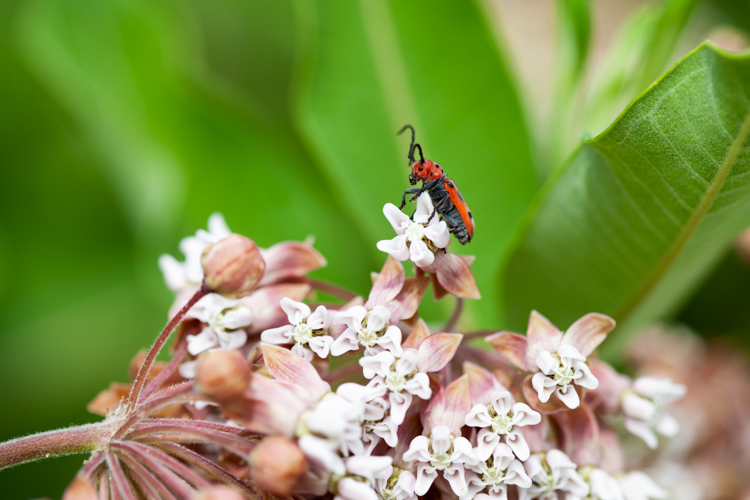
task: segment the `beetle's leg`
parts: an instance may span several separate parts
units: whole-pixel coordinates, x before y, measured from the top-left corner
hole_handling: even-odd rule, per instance
[[[412,188],[405,190],[405,191],[402,196],[402,200],[399,209],[403,209],[406,203],[406,198],[407,194],[417,193],[421,193],[421,188]]]
[[[434,180],[424,183],[420,191],[414,196],[409,200],[411,201],[415,201],[422,193],[426,191],[430,191],[432,189],[436,186],[437,186],[440,179],[434,179]]]
[[[450,199],[447,194],[441,199],[441,200],[436,203],[432,212],[430,216],[427,221],[428,224],[434,217],[446,204]]]

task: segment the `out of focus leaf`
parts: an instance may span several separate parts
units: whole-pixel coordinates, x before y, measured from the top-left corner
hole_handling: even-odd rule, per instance
[[[607,54],[603,65],[593,83],[586,107],[587,113],[583,130],[591,134],[597,134],[610,124],[624,106],[635,98],[671,64],[675,61],[676,56],[675,51],[682,36],[685,27],[692,13],[701,0],[667,0],[659,4],[645,4],[625,23]]]
[[[605,133],[583,144],[568,164],[546,188],[519,237],[503,279],[508,317],[513,328],[522,328],[531,309],[537,309],[563,328],[587,312],[595,311],[611,315],[620,322],[620,340],[626,336],[621,332],[669,312],[680,303],[723,253],[737,233],[750,225],[750,149],[748,143],[750,124],[750,56],[738,57],[726,54],[706,44],[681,61],[629,107]],[[621,343],[608,341],[610,351]]]
[[[265,247],[281,239],[317,236],[321,251],[338,267],[323,271],[321,275],[340,280],[344,285],[362,288],[367,284],[367,271],[370,267],[361,237],[353,234],[345,248],[335,242],[350,226],[345,212],[333,202],[292,129],[284,123],[284,116],[268,119],[279,105],[257,104],[253,97],[243,98],[242,85],[225,80],[201,58],[200,25],[194,23],[197,14],[179,2],[116,1],[92,4],[75,0],[56,0],[31,4],[26,12],[21,41],[35,69],[80,123],[81,133],[92,150],[97,152],[137,230],[144,224],[149,230],[140,236],[149,249],[148,262],[154,262],[154,247],[162,251],[177,250],[164,244],[204,225],[209,212],[222,210],[233,230],[248,235]],[[265,6],[291,16],[290,7],[282,2]],[[186,206],[190,222],[176,227]]]
[[[591,6],[589,0],[558,0],[558,4],[562,44],[567,57],[562,61],[562,66],[575,75],[580,74],[586,62],[591,34]]]
[[[500,307],[492,282],[511,235],[536,190],[535,175],[529,151],[529,143],[518,99],[487,24],[474,2],[433,3],[425,1],[355,2],[310,2],[303,0],[296,3],[303,33],[296,105],[299,126],[316,152],[341,203],[346,205],[359,222],[359,229],[370,241],[391,237],[391,229],[381,212],[385,202],[399,203],[402,191],[408,188],[406,162],[409,138],[394,135],[406,122],[414,125],[426,156],[440,163],[460,188],[477,221],[477,231],[471,244],[460,250],[455,242],[451,250],[478,255],[473,267],[483,299],[475,310],[475,322],[486,326],[496,324]]]

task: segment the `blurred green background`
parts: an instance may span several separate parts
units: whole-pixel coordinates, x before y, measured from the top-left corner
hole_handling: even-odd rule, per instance
[[[0,4],[0,376],[1,385],[0,439],[99,419],[85,412],[85,404],[111,381],[126,381],[128,362],[137,350],[148,346],[163,325],[171,298],[155,263],[160,253],[177,255],[178,240],[204,226],[211,211],[223,212],[231,228],[265,247],[284,239],[303,239],[311,234],[330,265],[315,276],[366,294],[370,275],[386,260],[374,243],[393,234],[380,209],[407,188],[407,138],[394,135],[405,122],[415,125],[426,155],[439,161],[459,185],[477,220],[477,236],[470,246],[451,250],[477,255],[475,270],[484,300],[469,307],[465,328],[498,328],[504,325],[497,276],[513,233],[547,175],[572,151],[582,132],[598,133],[662,71],[708,36],[733,44],[745,44],[750,1],[679,2],[587,1],[581,18],[562,1],[468,1],[156,0],[3,0]],[[717,296],[748,297],[749,273],[740,259],[730,254],[679,319],[713,335],[747,331],[749,320],[723,308],[721,325],[707,320],[723,302]],[[85,457],[68,457],[0,472],[0,498],[58,497]],[[612,68],[628,37],[649,35],[665,50],[658,57],[642,55],[650,64]],[[571,95],[583,80],[598,90],[582,117]],[[622,28],[622,20],[632,13],[676,29]],[[437,323],[448,316],[452,303],[425,306],[427,319]]]

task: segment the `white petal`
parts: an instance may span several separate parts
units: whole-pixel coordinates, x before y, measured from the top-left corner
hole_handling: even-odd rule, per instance
[[[298,445],[303,453],[310,461],[335,474],[342,475],[346,472],[344,463],[340,456],[333,450],[327,440],[322,439],[309,434],[298,439]]]
[[[461,437],[454,438],[453,445],[454,451],[451,457],[452,463],[464,463],[470,465],[475,465],[478,463],[478,459],[469,441],[465,438]]]
[[[575,367],[574,378],[575,384],[585,388],[593,390],[598,388],[600,382],[596,378],[591,372],[589,368],[585,363],[581,362],[576,362]]]
[[[383,305],[376,305],[370,312],[368,319],[367,329],[371,332],[379,331],[386,327],[391,317],[391,311]]]
[[[446,425],[438,425],[432,429],[431,435],[432,441],[432,449],[435,454],[443,454],[448,452],[451,446],[451,431]]]
[[[222,315],[219,323],[222,328],[229,330],[234,330],[246,327],[250,325],[252,321],[252,313],[249,308],[241,305],[233,309],[228,310]]]
[[[412,241],[409,247],[410,259],[416,266],[424,268],[432,264],[435,259],[435,255],[421,239],[416,241]]]
[[[568,385],[563,387],[558,387],[555,392],[557,397],[565,404],[568,408],[573,409],[577,408],[580,404],[580,399],[573,385]]]
[[[512,450],[516,457],[522,461],[528,460],[530,453],[530,449],[520,429],[513,429],[506,437],[506,443]]]
[[[399,261],[405,261],[410,259],[410,251],[407,245],[407,237],[404,235],[399,235],[390,240],[382,240],[377,242],[376,246],[379,250],[388,254]]]
[[[297,355],[309,362],[312,362],[314,358],[312,351],[304,346],[299,344],[294,344],[291,349],[292,352]]]
[[[655,434],[647,423],[637,420],[629,418],[624,419],[624,425],[627,431],[639,438],[643,440],[650,449],[655,449],[658,445],[658,440]]]
[[[334,498],[340,500],[378,500],[378,496],[374,489],[367,483],[355,480],[354,478],[349,477],[345,477],[338,481],[337,486],[338,495]]]
[[[187,379],[191,379],[195,378],[196,374],[197,360],[192,361],[187,361],[181,364],[178,369],[179,372],[182,377]]]
[[[292,337],[292,331],[294,327],[291,325],[287,325],[280,327],[266,330],[261,333],[261,341],[271,344],[287,344],[295,342]]]
[[[219,343],[222,349],[229,350],[237,349],[241,347],[246,344],[247,338],[247,333],[243,330],[238,330],[233,332],[216,332],[219,339]]]
[[[465,477],[465,470],[463,464],[455,463],[445,469],[443,473],[444,478],[448,481],[454,493],[460,497],[468,493],[468,486]]]
[[[622,401],[622,406],[624,414],[628,417],[644,421],[645,422],[651,421],[655,416],[657,409],[654,403],[631,392],[626,394]]]
[[[179,262],[172,256],[167,254],[162,254],[158,260],[158,264],[168,288],[174,292],[178,292],[188,285],[185,274],[184,264]]]
[[[557,352],[561,358],[566,358],[577,361],[585,362],[586,358],[585,356],[581,355],[577,348],[570,344],[563,343],[558,347]]]
[[[387,351],[383,351],[372,356],[366,356],[359,359],[359,363],[363,368],[365,378],[370,379],[377,375],[384,378],[390,373],[390,368],[396,359],[392,353]]]
[[[601,469],[594,469],[589,476],[589,482],[591,489],[591,496],[599,500],[623,500],[623,493],[619,483],[605,471]]]
[[[407,462],[416,461],[425,462],[429,462],[431,457],[429,452],[430,440],[425,436],[416,436],[411,442],[408,450],[403,454],[403,460]]]
[[[447,247],[450,241],[450,234],[445,221],[439,221],[436,225],[435,223],[438,219],[438,217],[434,217],[428,226],[425,230],[425,236],[438,248],[443,248]]]
[[[682,398],[686,392],[686,386],[674,383],[669,379],[653,377],[640,377],[633,382],[634,389],[640,394],[654,400],[657,404],[662,406],[673,402]]]
[[[193,355],[196,355],[204,351],[215,347],[219,345],[219,339],[218,337],[211,327],[206,327],[197,335],[187,335],[188,348],[188,352]]]
[[[358,331],[361,329],[362,323],[368,311],[363,306],[354,306],[346,310],[338,312],[334,316],[334,322],[340,324],[344,324],[349,328]]]
[[[546,403],[549,399],[551,395],[554,391],[554,381],[548,378],[544,373],[539,372],[534,374],[532,378],[532,387],[537,391],[539,399],[542,403]]]
[[[416,495],[421,496],[427,492],[434,481],[437,477],[437,473],[436,469],[425,463],[419,463],[417,471],[417,476],[414,491]]]
[[[384,418],[384,420],[373,427],[373,433],[382,438],[388,446],[395,447],[398,443],[398,435],[397,433],[399,424],[395,422],[391,416]]]
[[[359,347],[357,335],[357,332],[351,329],[347,329],[331,344],[330,353],[333,356],[339,356],[349,351],[356,351]]]
[[[423,373],[416,373],[411,380],[407,381],[405,386],[405,390],[421,399],[427,400],[431,398],[432,394],[432,391],[430,387],[428,374]]]
[[[293,325],[297,325],[310,316],[311,312],[310,307],[303,303],[294,301],[291,299],[286,297],[280,300],[280,305],[283,311],[287,314],[289,322]]]
[[[381,337],[376,342],[377,345],[393,353],[397,357],[402,356],[403,350],[401,345],[402,335],[401,330],[395,326],[389,326]]]
[[[417,201],[417,206],[415,211],[413,221],[419,221],[426,222],[427,220],[434,210],[434,207],[431,198],[428,193],[424,192],[419,197]],[[430,224],[435,224],[434,220],[435,221],[440,219],[437,215],[430,222]]]
[[[669,493],[660,487],[648,476],[642,472],[638,471],[634,471],[620,478],[620,482],[624,496],[626,500],[638,500],[665,499],[669,497]]]
[[[306,322],[308,326],[314,330],[326,329],[330,327],[333,321],[333,315],[323,306],[318,306],[315,311],[308,317]]]
[[[324,359],[328,356],[330,348],[333,342],[333,337],[329,336],[321,336],[317,337],[314,337],[308,342],[309,348],[319,356]]]
[[[513,418],[513,426],[519,426],[535,425],[541,423],[541,414],[533,410],[525,403],[516,403],[512,406]]]
[[[500,436],[496,434],[489,429],[484,428],[480,430],[477,436],[477,448],[475,449],[475,453],[479,461],[486,461],[491,455],[500,442]]]
[[[656,423],[654,429],[660,434],[667,437],[672,437],[676,435],[679,431],[679,423],[675,418],[668,414],[664,413]]]
[[[231,235],[231,231],[228,226],[223,215],[218,212],[213,212],[209,217],[207,227],[209,232],[215,239],[216,242],[227,237]]]
[[[389,398],[391,409],[391,417],[398,426],[404,421],[406,413],[412,402],[413,395],[405,391],[399,393],[390,391]]]
[[[504,391],[496,391],[492,394],[491,399],[491,403],[495,410],[498,415],[507,415],[512,409],[512,397],[509,391],[502,390]]]
[[[469,413],[465,419],[465,425],[473,427],[478,427],[482,428],[491,425],[492,419],[486,405],[478,404],[473,406]]]
[[[412,220],[397,207],[391,203],[387,203],[383,208],[383,212],[395,231],[399,235],[403,235],[405,230],[405,226]]]
[[[552,356],[552,354],[548,351],[540,351],[536,358],[536,363],[539,368],[544,375],[549,375],[552,371],[555,368],[559,365],[558,360]]]
[[[418,351],[415,349],[405,349],[396,364],[396,372],[401,375],[406,376],[410,374],[417,367],[418,361]]]
[[[346,459],[346,471],[350,474],[362,477],[374,483],[376,477],[382,477],[383,473],[388,470],[392,470],[391,464],[393,458],[389,456],[355,456]]]
[[[567,481],[563,489],[582,498],[588,496],[590,490],[589,486],[578,473],[573,470],[568,470],[565,474]]]
[[[522,488],[527,488],[531,486],[532,482],[524,469],[523,464],[517,460],[513,460],[508,466],[506,472],[506,477],[505,482],[509,484],[514,484]]]

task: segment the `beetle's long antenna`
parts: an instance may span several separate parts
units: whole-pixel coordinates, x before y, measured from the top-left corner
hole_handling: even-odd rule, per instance
[[[410,164],[414,164],[415,160],[413,153],[415,145],[415,131],[412,126],[407,124],[396,134],[399,135],[405,131],[405,130],[410,129],[411,131],[411,142],[409,150],[408,157],[410,161]],[[421,146],[420,148],[420,155],[421,153]]]
[[[417,144],[414,144],[413,148],[416,149],[418,148],[419,150],[421,161],[421,163],[424,163],[425,161],[422,150],[421,146],[419,143],[415,143]],[[411,159],[413,163],[415,160],[412,153],[412,155]]]

